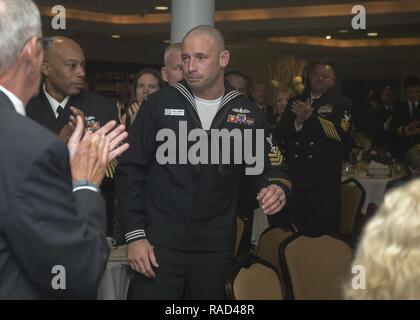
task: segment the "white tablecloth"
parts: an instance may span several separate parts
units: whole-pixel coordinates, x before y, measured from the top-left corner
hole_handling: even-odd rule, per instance
[[[360,182],[360,183],[364,188],[366,192],[366,197],[363,208],[362,207],[362,212],[365,213],[367,208],[370,203],[373,203],[379,207],[382,203],[384,198],[385,188],[387,183],[394,178],[386,177],[379,178],[361,177],[355,177],[355,179]]]

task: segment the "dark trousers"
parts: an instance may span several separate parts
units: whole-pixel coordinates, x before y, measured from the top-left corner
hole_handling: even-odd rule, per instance
[[[225,299],[225,284],[228,271],[232,265],[233,261],[233,252],[186,252],[155,245],[154,250],[159,267],[154,269],[157,277],[150,279],[136,272],[134,279],[131,281],[129,289],[128,299],[141,300],[178,300],[186,298],[196,300],[218,300]]]
[[[314,190],[294,190],[291,204],[287,207],[290,211],[292,223],[295,225],[299,232],[314,236],[326,233],[338,233],[339,229],[340,211],[340,189],[338,186],[336,189]]]

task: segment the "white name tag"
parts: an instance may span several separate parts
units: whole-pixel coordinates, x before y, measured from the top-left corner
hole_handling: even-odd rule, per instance
[[[184,116],[184,114],[185,110],[181,109],[165,109],[165,115],[168,116]]]

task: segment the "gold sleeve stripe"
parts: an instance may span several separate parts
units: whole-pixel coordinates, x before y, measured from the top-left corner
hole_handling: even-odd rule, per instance
[[[268,178],[269,182],[280,182],[285,185],[285,186],[291,190],[292,186],[292,184],[289,180],[280,178]]]
[[[281,157],[281,155],[280,151],[275,152],[277,153],[270,153],[269,156],[270,160],[274,161],[278,161]]]
[[[330,138],[334,139],[336,138],[335,135],[335,129],[332,123],[328,121],[323,120],[322,122],[323,122],[325,128],[327,133]]]
[[[118,161],[115,159],[108,164],[108,165],[106,169],[106,176],[109,178],[114,178],[115,172],[118,165]]]
[[[320,118],[319,119],[320,123],[324,130],[324,133],[325,131],[327,137],[332,139],[334,140],[341,141],[341,140],[337,132],[333,123],[327,120]]]
[[[277,166],[281,165],[282,161],[283,161],[283,157],[280,151],[278,150],[277,149],[276,153],[269,153],[269,159],[272,166]]]
[[[271,162],[271,166],[273,167],[280,166],[282,163],[282,161],[278,161],[280,162]]]

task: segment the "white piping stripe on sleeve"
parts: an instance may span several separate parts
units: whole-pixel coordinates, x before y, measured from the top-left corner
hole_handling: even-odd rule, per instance
[[[141,235],[137,235],[135,236],[134,236],[126,238],[126,242],[127,242],[134,239],[144,238],[146,237]]]
[[[134,231],[126,234],[125,237],[128,238],[128,237],[140,235],[145,236],[145,231],[143,230],[136,230],[138,231]]]
[[[132,234],[141,232],[145,232],[144,229],[139,229],[126,233],[126,236],[128,236]]]
[[[88,190],[95,191],[93,192],[98,192],[100,191],[96,188],[91,186],[80,186],[75,188],[74,187],[73,192],[75,192],[81,190],[87,189]]]

